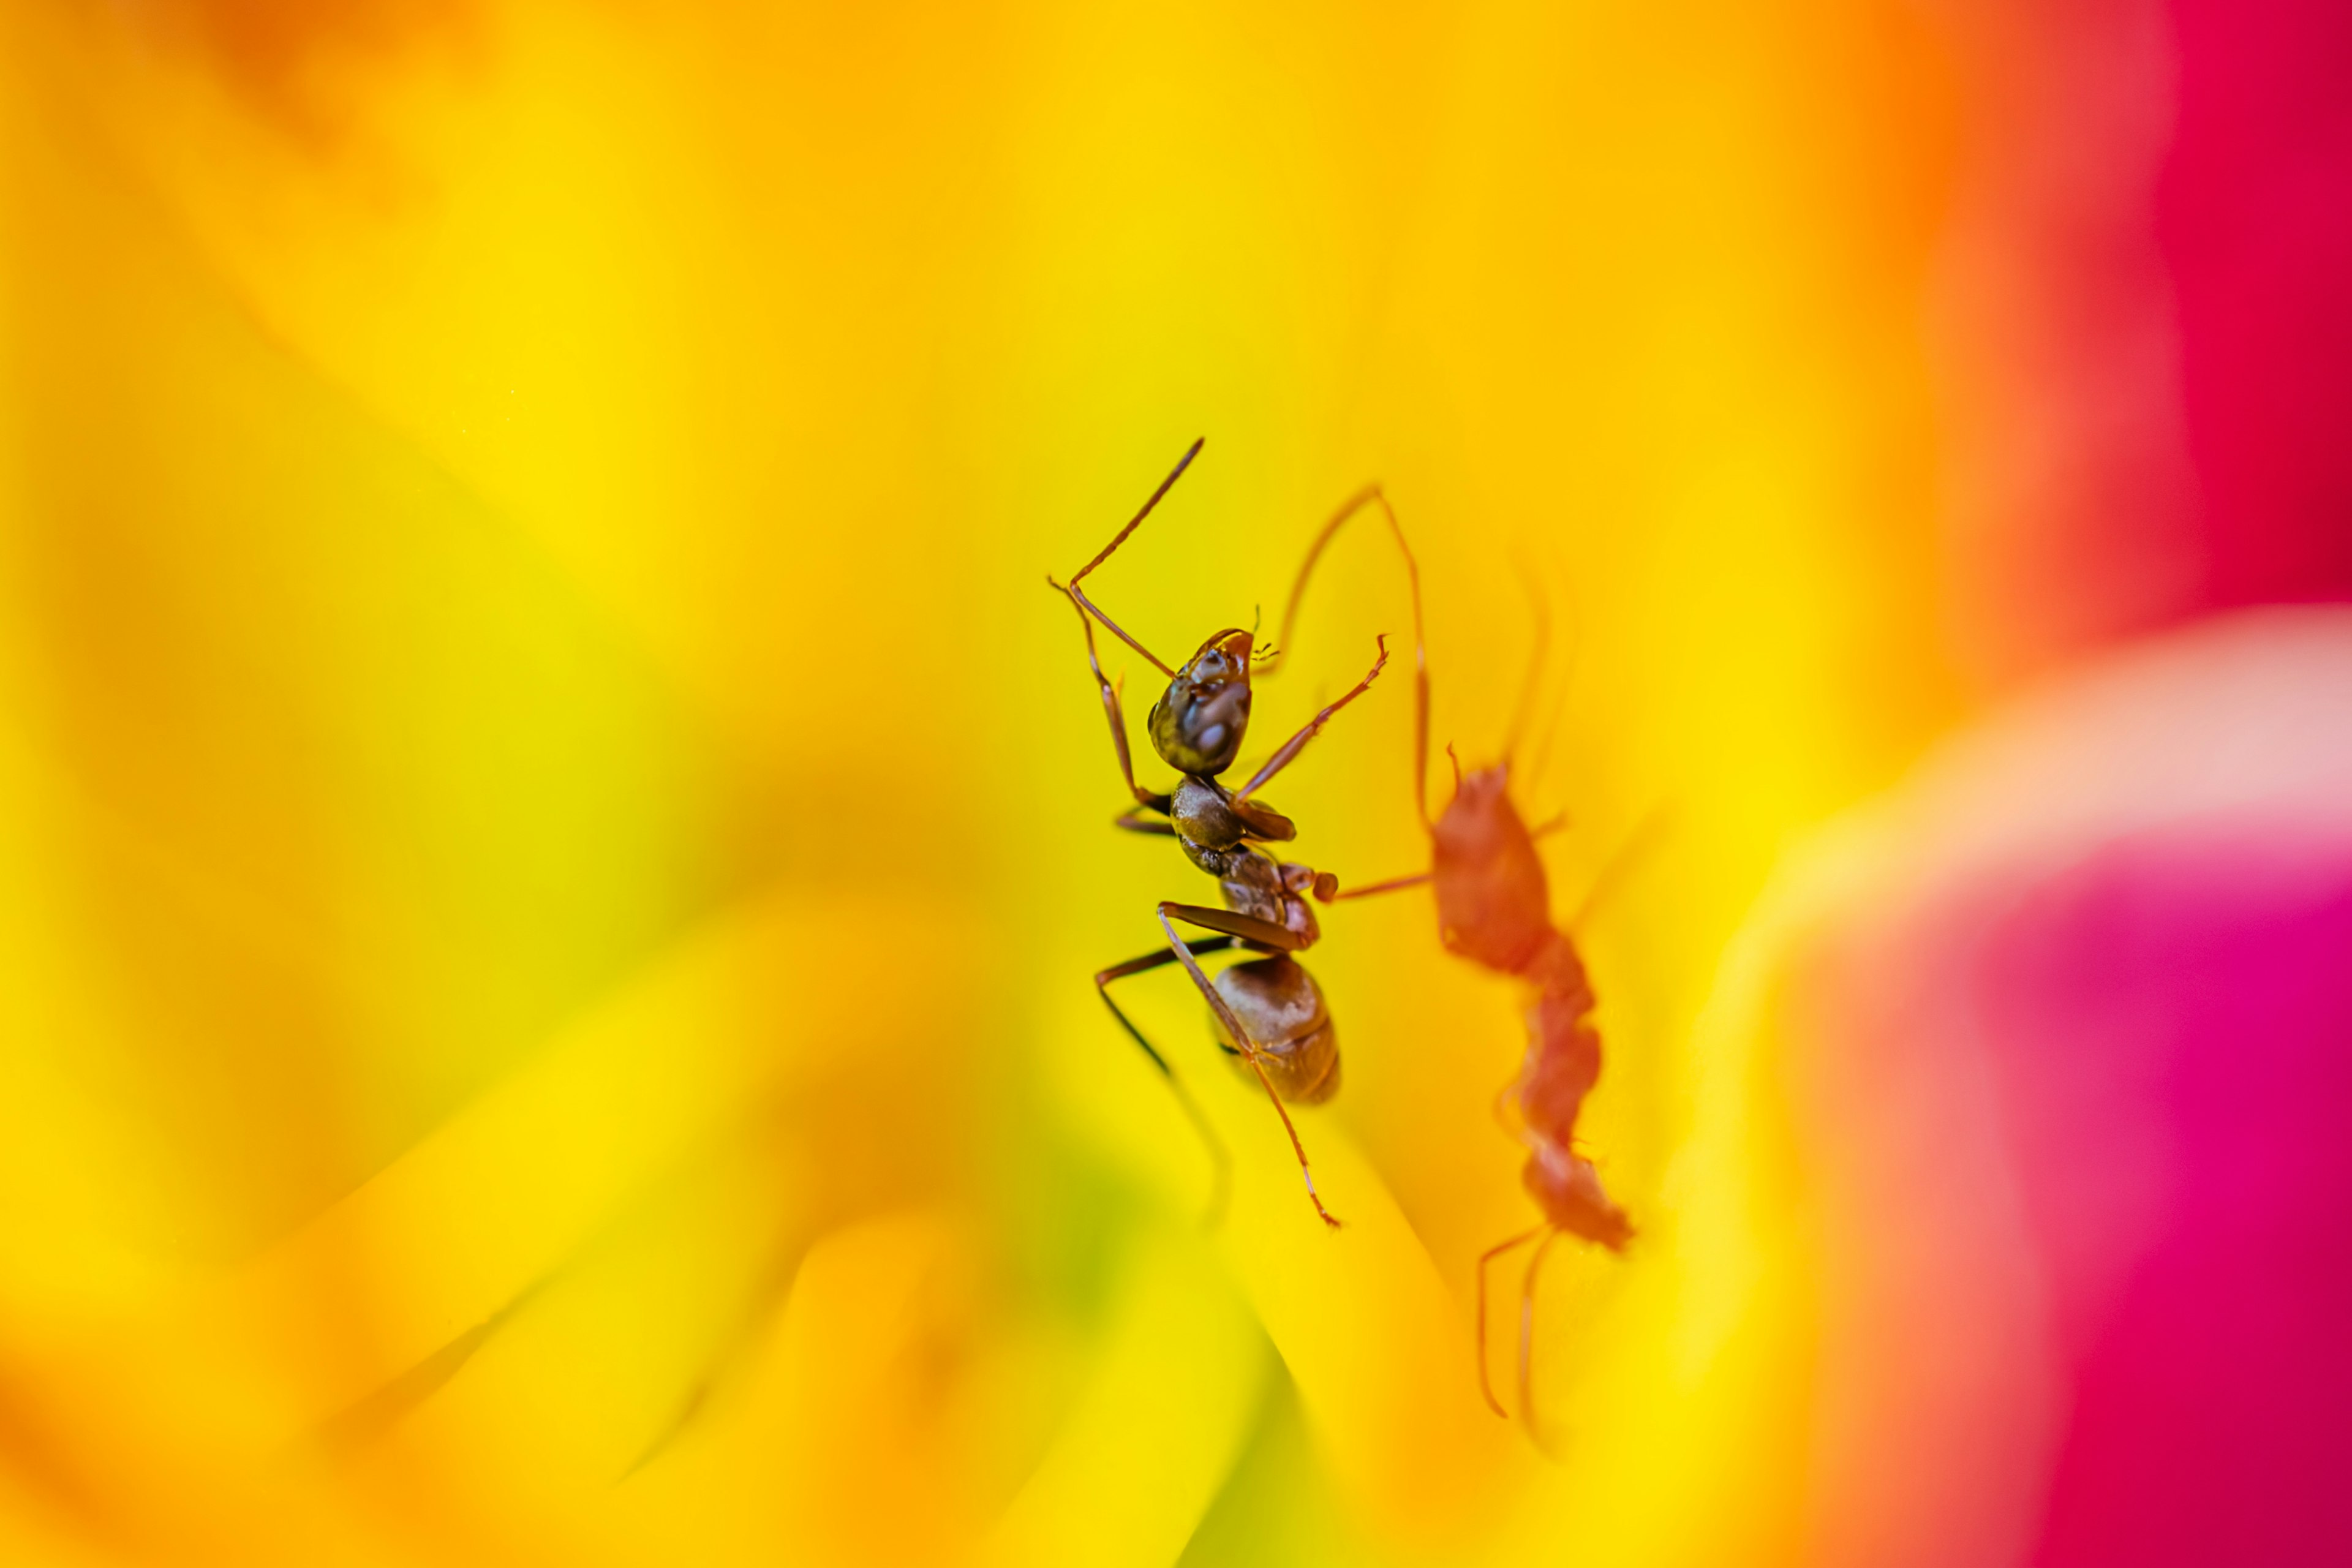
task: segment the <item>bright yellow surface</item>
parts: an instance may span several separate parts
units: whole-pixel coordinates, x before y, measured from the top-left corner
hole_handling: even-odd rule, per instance
[[[1811,1289],[1771,1082],[1737,1029],[1740,919],[1787,837],[1882,781],[1948,714],[1933,650],[1927,393],[1916,321],[1944,163],[1940,78],[1901,10],[1858,5],[1148,8],[584,4],[104,6],[10,1],[0,37],[0,191],[6,238],[0,503],[0,1552],[9,1563],[1654,1563],[1777,1561],[1797,1528]],[[1571,813],[1550,851],[1562,911],[1653,810],[1672,826],[1590,930],[1610,1062],[1583,1131],[1643,1235],[1625,1261],[1557,1252],[1536,1342],[1549,1460],[1479,1405],[1471,1356],[1471,1259],[1532,1216],[1487,1104],[1521,1049],[1511,988],[1444,958],[1419,895],[1333,910],[1313,962],[1341,1022],[1347,1089],[1300,1122],[1345,1233],[1322,1236],[1262,1099],[1218,1062],[1181,976],[1129,984],[1241,1163],[1229,1224],[1201,1233],[1208,1169],[1173,1105],[1090,994],[1091,970],[1155,946],[1152,900],[1211,895],[1167,844],[1108,832],[1120,794],[1070,615],[1041,582],[1086,560],[1198,434],[1211,444],[1160,515],[1094,580],[1102,604],[1164,657],[1278,604],[1314,523],[1366,479],[1384,480],[1423,557],[1439,735],[1475,761],[1500,749],[1540,600],[1557,625],[1530,816]],[[1416,866],[1397,667],[1268,794],[1305,825],[1304,857],[1359,882]],[[1394,565],[1369,531],[1331,558],[1289,667],[1259,702],[1261,752],[1405,626]],[[1151,672],[1120,648],[1139,718]]]

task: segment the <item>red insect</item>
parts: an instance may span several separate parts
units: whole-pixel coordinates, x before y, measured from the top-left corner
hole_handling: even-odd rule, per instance
[[[1387,499],[1375,489],[1365,499],[1377,502],[1404,562],[1412,602],[1415,660],[1414,793],[1417,811],[1432,843],[1429,870],[1333,894],[1328,901],[1375,895],[1428,883],[1434,889],[1442,942],[1450,952],[1528,984],[1535,993],[1525,1015],[1528,1037],[1520,1073],[1498,1098],[1498,1108],[1517,1106],[1519,1136],[1529,1151],[1522,1180],[1543,1214],[1543,1223],[1487,1250],[1478,1260],[1478,1341],[1481,1390],[1497,1415],[1507,1415],[1488,1382],[1486,1339],[1487,1267],[1496,1258],[1541,1237],[1523,1283],[1518,1370],[1521,1409],[1529,1410],[1531,1327],[1535,1289],[1546,1255],[1563,1232],[1621,1251],[1634,1231],[1625,1214],[1608,1197],[1594,1165],[1575,1149],[1576,1117],[1600,1075],[1600,1037],[1591,1020],[1596,1000],[1570,933],[1551,919],[1549,881],[1535,840],[1554,824],[1530,830],[1510,797],[1508,760],[1463,774],[1456,761],[1454,796],[1433,820],[1427,805],[1428,684],[1417,564]],[[1334,518],[1316,542],[1286,612],[1281,640],[1286,642],[1314,560],[1353,510]]]
[[[1599,1077],[1601,1043],[1591,1019],[1596,998],[1570,934],[1549,920],[1547,876],[1530,834],[1508,795],[1508,763],[1460,777],[1454,798],[1432,828],[1433,870],[1443,939],[1450,952],[1532,984],[1535,994],[1525,1015],[1529,1037],[1519,1075],[1504,1091],[1504,1102],[1517,1104],[1528,1155],[1522,1182],[1543,1213],[1543,1223],[1487,1250],[1478,1260],[1478,1342],[1482,1393],[1498,1415],[1505,1414],[1488,1381],[1486,1344],[1487,1267],[1495,1258],[1541,1237],[1523,1280],[1518,1369],[1521,1410],[1530,1411],[1530,1344],[1534,1294],[1544,1258],[1563,1232],[1620,1250],[1634,1233],[1625,1215],[1606,1194],[1593,1164],[1576,1151],[1573,1138],[1579,1110]]]

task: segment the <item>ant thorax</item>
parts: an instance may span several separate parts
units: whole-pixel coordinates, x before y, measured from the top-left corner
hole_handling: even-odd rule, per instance
[[[1265,838],[1270,824],[1287,831],[1288,820],[1260,807],[1244,814],[1248,803],[1238,803],[1215,781],[1187,774],[1171,797],[1169,811],[1182,852],[1197,868],[1218,879],[1226,909],[1281,926],[1303,938],[1302,946],[1310,945],[1319,937],[1319,925],[1306,897],[1315,884],[1315,872],[1306,866],[1273,860],[1252,841]]]
[[[1300,947],[1311,946],[1319,937],[1319,923],[1304,894],[1311,887],[1314,872],[1305,866],[1276,861],[1262,851],[1244,846],[1228,853],[1225,869],[1219,874],[1221,894],[1226,909],[1281,926],[1301,937]]]
[[[1220,876],[1218,868],[1193,852],[1229,851],[1245,841],[1286,842],[1296,837],[1296,826],[1289,819],[1261,802],[1238,797],[1213,778],[1187,773],[1169,799],[1168,815],[1187,853],[1200,868]]]
[[[1482,769],[1468,774],[1433,829],[1433,879],[1444,942],[1449,951],[1496,971],[1541,980],[1528,972],[1553,938],[1547,876],[1532,838],[1507,793],[1504,769]]]
[[[1202,871],[1223,876],[1222,862],[1213,865],[1202,858],[1203,854],[1218,855],[1234,849],[1253,835],[1252,826],[1234,806],[1227,791],[1208,778],[1189,774],[1183,777],[1171,796],[1168,813],[1187,854]]]

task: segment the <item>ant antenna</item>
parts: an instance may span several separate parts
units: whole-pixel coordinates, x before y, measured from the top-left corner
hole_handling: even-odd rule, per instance
[[[1507,1412],[1495,1395],[1488,1373],[1486,1346],[1487,1293],[1487,1268],[1495,1259],[1543,1235],[1549,1228],[1549,1224],[1538,1226],[1493,1247],[1481,1255],[1476,1267],[1477,1301],[1476,1336],[1480,1387],[1486,1403],[1496,1415],[1507,1419]]]
[[[1175,466],[1147,500],[1139,510],[1102,550],[1072,577],[1070,585],[1074,587],[1100,564],[1144,521],[1204,446],[1205,437],[1198,438],[1190,446]]]
[[[1532,1396],[1532,1351],[1534,1310],[1538,1281],[1546,1258],[1562,1232],[1552,1226],[1530,1258],[1523,1279],[1517,1369],[1520,1412],[1530,1436],[1539,1448],[1543,1446]]]
[[[1503,756],[1507,766],[1515,760],[1541,686],[1550,642],[1551,620],[1548,600],[1525,562],[1521,562],[1521,580],[1529,597],[1534,621],[1534,637],[1527,674],[1507,735]]]
[[[1562,700],[1553,710],[1538,743],[1526,784],[1531,789],[1541,782],[1554,744],[1566,714],[1566,694],[1572,686],[1585,641],[1586,621],[1580,614],[1571,617],[1571,637],[1562,675]],[[1575,606],[1572,580],[1570,590],[1572,612]]]
[[[1086,596],[1078,584],[1111,555],[1146,519],[1205,445],[1205,437],[1196,438],[1139,510],[1103,549],[1073,576],[1067,584],[1053,584],[1065,593],[1086,613],[1089,614],[1171,680],[1176,671],[1114,622]]]

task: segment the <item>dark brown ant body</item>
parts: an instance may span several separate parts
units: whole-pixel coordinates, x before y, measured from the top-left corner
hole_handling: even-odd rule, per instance
[[[1337,1036],[1321,989],[1293,955],[1314,944],[1321,932],[1307,896],[1331,897],[1337,880],[1303,864],[1276,859],[1262,846],[1295,838],[1294,823],[1250,797],[1295,759],[1336,712],[1367,690],[1388,659],[1384,641],[1369,673],[1285,742],[1242,788],[1231,791],[1219,778],[1239,756],[1251,712],[1253,657],[1269,675],[1282,658],[1280,647],[1254,655],[1252,632],[1231,628],[1212,635],[1180,669],[1169,667],[1093,605],[1079,586],[1143,521],[1202,447],[1197,440],[1130,521],[1065,585],[1047,579],[1076,608],[1124,782],[1136,803],[1115,821],[1125,830],[1172,836],[1192,865],[1218,879],[1223,909],[1162,900],[1156,909],[1169,948],[1104,969],[1093,978],[1113,1016],[1164,1075],[1217,1163],[1221,1206],[1225,1160],[1223,1149],[1167,1061],[1110,996],[1111,981],[1180,963],[1209,1004],[1222,1047],[1240,1058],[1265,1089],[1290,1140],[1315,1210],[1328,1226],[1340,1223],[1324,1206],[1285,1102],[1311,1106],[1331,1098],[1339,1083]],[[1146,729],[1157,754],[1181,776],[1173,792],[1151,793],[1135,781],[1118,690],[1100,667],[1092,629],[1097,620],[1168,677],[1170,685],[1148,714]],[[1200,955],[1227,949],[1260,955],[1229,966],[1212,980],[1198,962]],[[1189,942],[1176,931],[1177,921],[1218,934]]]
[[[1545,1256],[1564,1232],[1620,1252],[1634,1232],[1625,1214],[1606,1195],[1594,1165],[1575,1151],[1574,1133],[1580,1105],[1598,1079],[1601,1039],[1591,1022],[1595,996],[1570,932],[1551,919],[1548,877],[1535,841],[1553,825],[1529,829],[1510,797],[1508,761],[1463,774],[1456,762],[1454,795],[1433,821],[1427,805],[1428,688],[1417,565],[1392,510],[1376,489],[1366,495],[1378,502],[1404,562],[1412,597],[1416,661],[1414,791],[1416,810],[1432,844],[1429,870],[1323,897],[1330,900],[1365,897],[1430,883],[1435,895],[1441,940],[1449,952],[1530,985],[1535,994],[1525,1014],[1528,1039],[1519,1075],[1497,1098],[1497,1110],[1517,1106],[1519,1138],[1529,1150],[1522,1181],[1544,1215],[1543,1223],[1483,1253],[1477,1266],[1478,1349],[1481,1391],[1498,1415],[1506,1414],[1488,1381],[1486,1352],[1486,1269],[1495,1258],[1540,1237],[1523,1285],[1518,1373],[1522,1411],[1529,1410],[1531,1321],[1535,1287]],[[1349,512],[1342,512],[1315,542],[1285,615],[1282,636],[1286,641],[1314,561]]]

